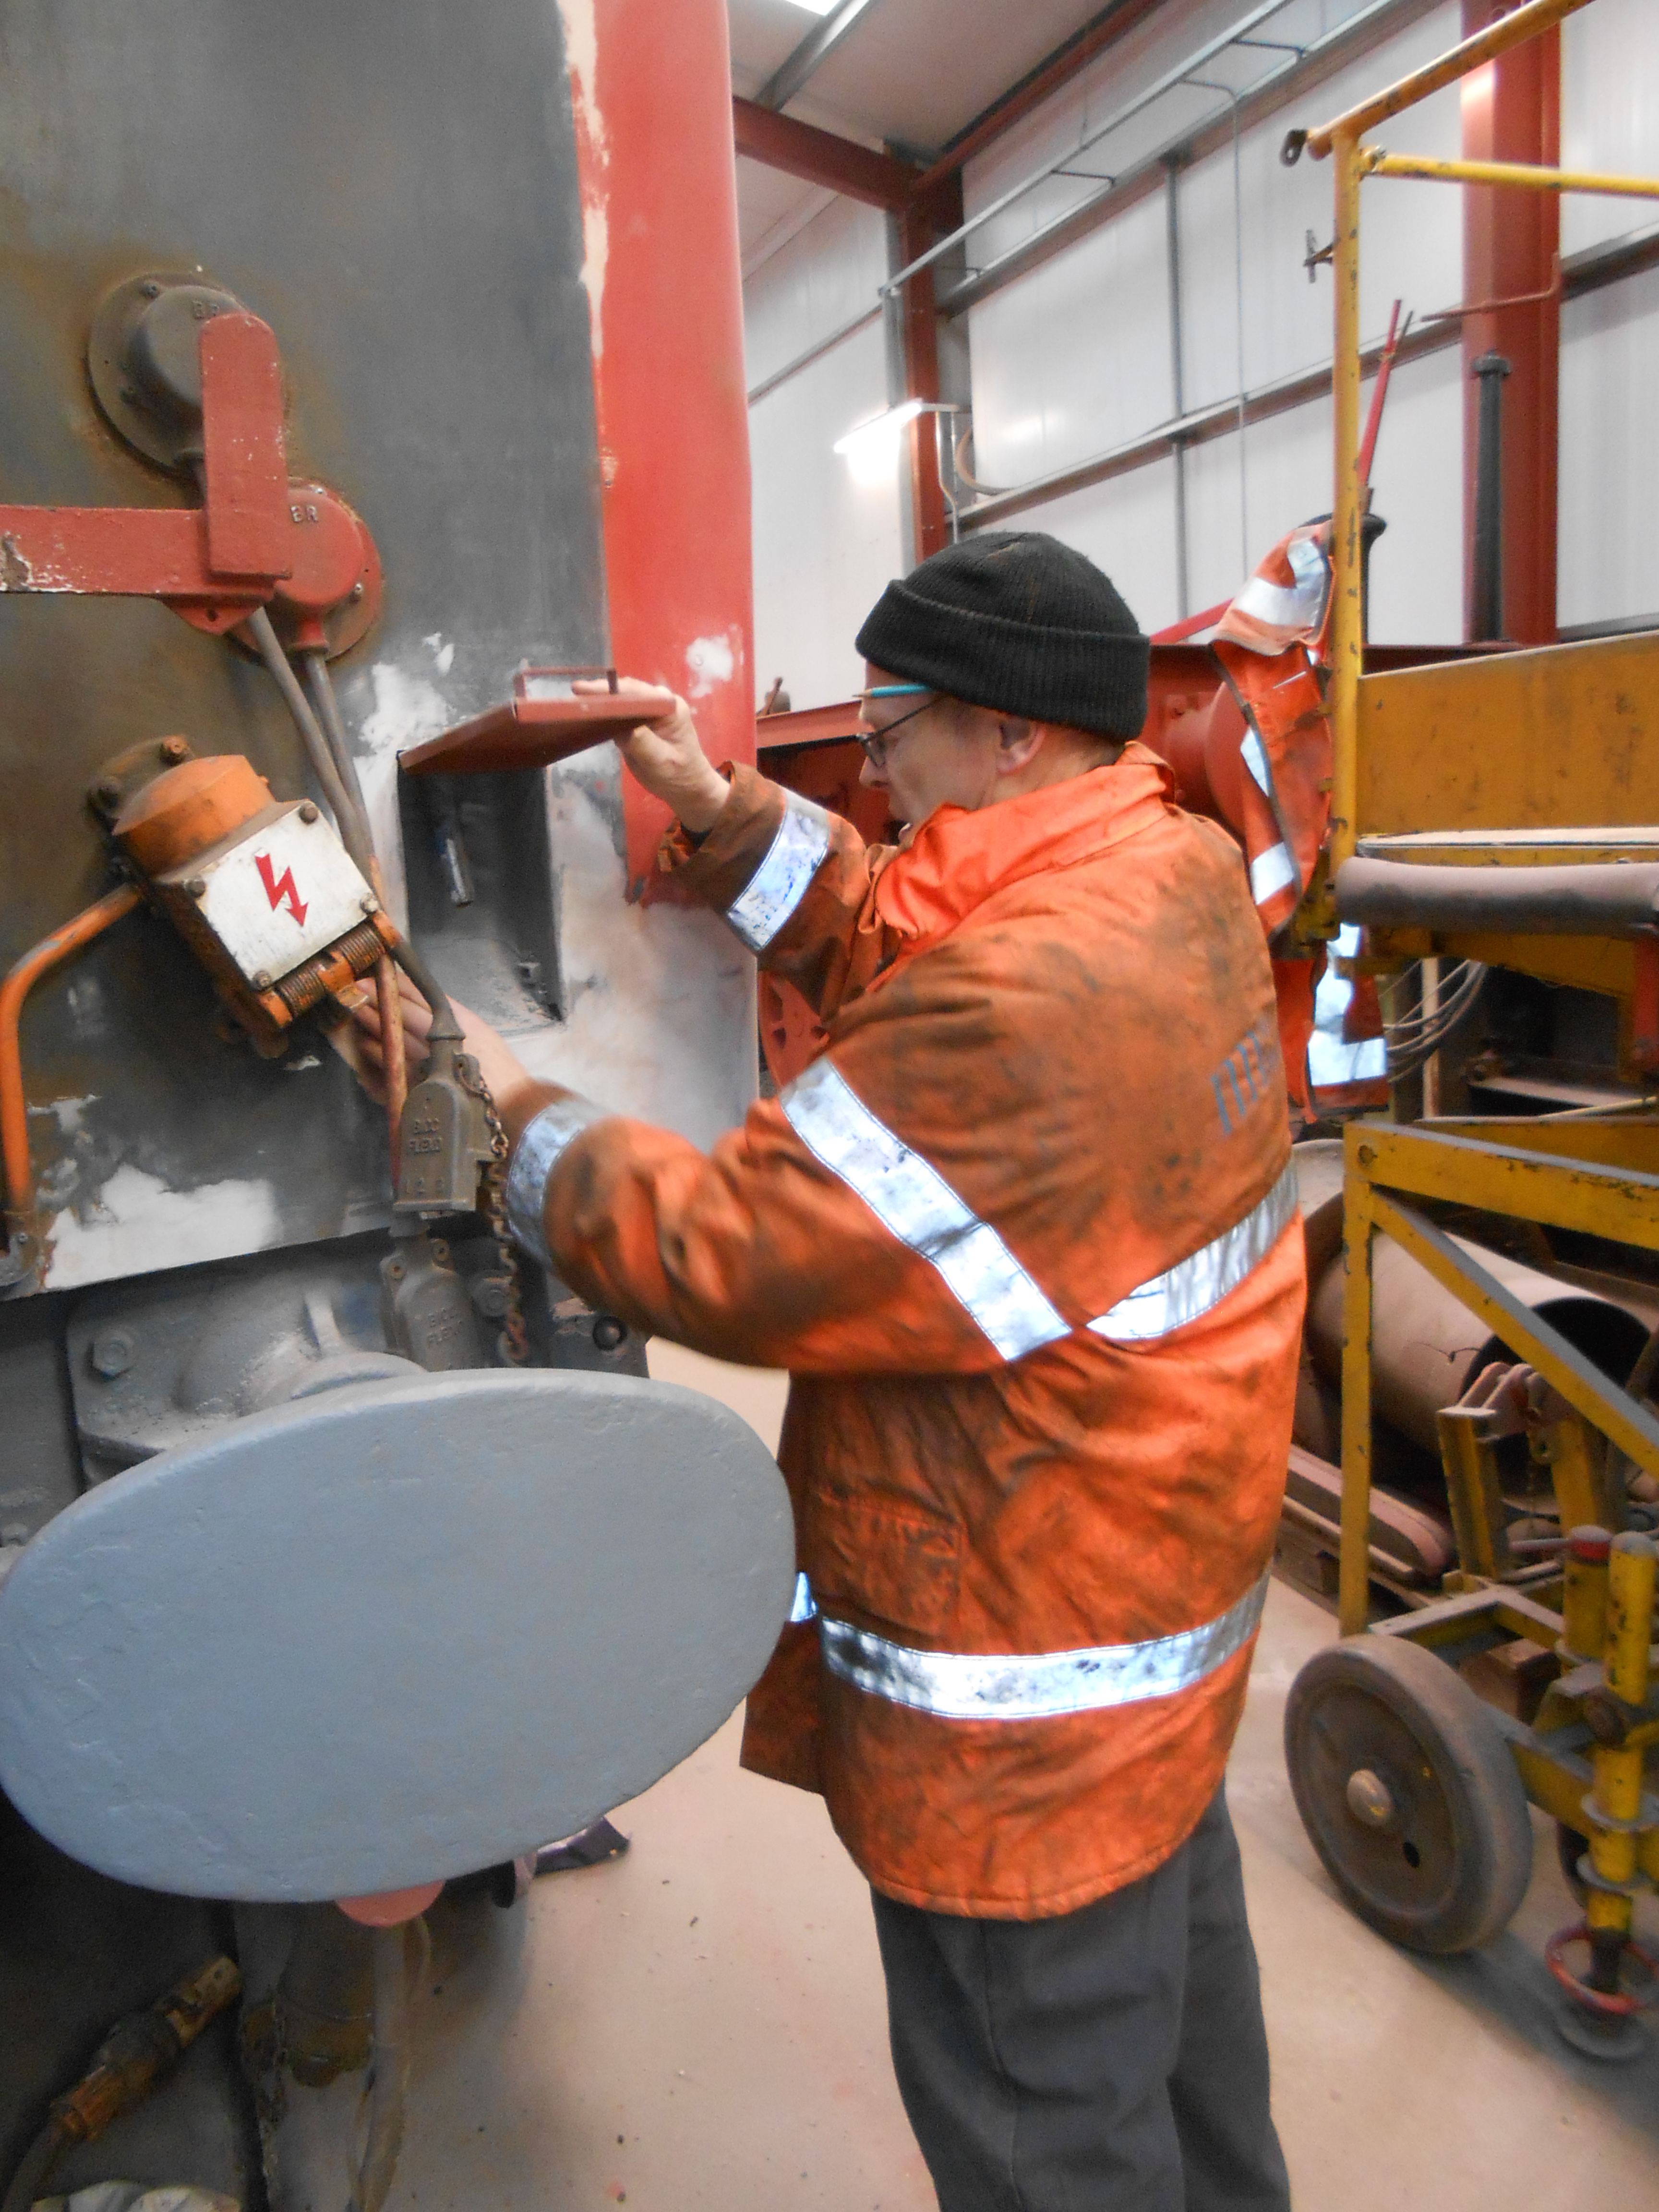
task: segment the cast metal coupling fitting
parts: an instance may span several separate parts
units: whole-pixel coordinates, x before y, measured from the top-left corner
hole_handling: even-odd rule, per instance
[[[50,2106],[51,2123],[61,2142],[88,2142],[98,2137],[118,2115],[139,2103],[241,1990],[241,1976],[235,1962],[222,1954],[175,1987],[147,2010],[125,2016],[109,2031],[83,2078]]]

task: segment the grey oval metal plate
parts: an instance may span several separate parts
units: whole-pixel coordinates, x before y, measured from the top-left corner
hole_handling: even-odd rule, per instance
[[[156,1457],[88,1494],[42,1529],[0,1587],[0,1784],[34,1826],[70,1855],[115,1877],[162,1891],[264,1901],[312,1900],[403,1887],[500,1862],[575,1829],[652,1784],[720,1726],[764,1667],[789,1604],[794,1563],[789,1505],[777,1468],[747,1425],[709,1399],[665,1382],[543,1370],[460,1372],[354,1388],[231,1424],[209,1440]]]

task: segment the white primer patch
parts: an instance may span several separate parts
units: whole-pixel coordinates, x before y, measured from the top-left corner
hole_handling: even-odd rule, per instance
[[[87,1094],[81,1097],[64,1097],[40,1104],[30,1104],[27,1109],[29,1114],[43,1117],[49,1115],[55,1120],[60,1135],[66,1140],[71,1140],[81,1133],[86,1109],[98,1102],[100,1094]]]
[[[670,1128],[704,1147],[741,1119],[754,1093],[754,969],[750,956],[718,916],[701,909],[628,903],[621,845],[621,765],[612,748],[549,771],[549,823],[557,890],[562,974],[568,1012],[564,1023],[513,1032],[513,1044],[532,1073],[569,1086],[603,1105]]]
[[[49,1233],[46,1286],[61,1288],[228,1257],[268,1248],[280,1242],[280,1225],[274,1189],[267,1182],[229,1180],[183,1193],[171,1189],[157,1176],[127,1164],[106,1182],[89,1219],[82,1222],[72,1213],[58,1213]]]
[[[453,640],[446,643],[441,631],[424,636],[422,641],[432,653],[440,675],[447,675],[453,665],[456,648]]]
[[[401,932],[408,929],[407,890],[398,799],[398,757],[400,752],[446,730],[460,717],[431,679],[390,663],[375,663],[370,672],[374,705],[360,726],[358,769],[375,849],[380,862],[389,911]]]
[[[589,301],[592,353],[596,366],[603,353],[603,303],[608,252],[608,210],[604,178],[610,161],[608,135],[597,94],[599,46],[595,0],[559,0],[573,111],[578,137],[579,161],[584,169],[583,210],[584,259],[580,278]]]
[[[718,684],[729,682],[733,676],[742,641],[731,632],[694,639],[685,650],[685,660],[691,677],[688,696],[697,699],[709,696]]]

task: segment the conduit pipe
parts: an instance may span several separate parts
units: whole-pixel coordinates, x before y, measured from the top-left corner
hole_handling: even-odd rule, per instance
[[[1659,919],[1659,863],[1609,863],[1559,866],[1426,865],[1355,856],[1339,866],[1334,879],[1335,906],[1341,921],[1376,927],[1554,935],[1629,936],[1655,927]]]
[[[8,1261],[0,1262],[0,1281],[15,1280],[33,1261],[25,1255],[34,1237],[35,1196],[28,1139],[27,1100],[21,1067],[20,1021],[25,999],[37,980],[118,922],[143,902],[139,890],[129,884],[115,890],[38,943],[15,963],[0,985],[0,1157],[3,1160]]]

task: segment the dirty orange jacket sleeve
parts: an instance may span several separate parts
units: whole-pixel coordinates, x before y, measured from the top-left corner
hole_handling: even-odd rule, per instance
[[[788,1366],[794,1373],[969,1373],[1001,1365],[1001,1357],[932,1266],[890,1232],[868,1206],[805,1147],[775,1101],[762,1101],[707,1154],[673,1133],[618,1115],[597,1121],[570,1144],[549,1176],[543,1218],[549,1252],[559,1275],[592,1306],[714,1357],[744,1364]]]
[[[695,896],[732,920],[735,903],[756,878],[792,809],[800,823],[811,825],[824,846],[823,857],[777,933],[763,945],[748,939],[761,966],[799,990],[821,1021],[829,1021],[845,1000],[862,990],[893,955],[893,936],[875,914],[871,892],[896,848],[866,847],[851,823],[772,782],[748,765],[726,764],[732,794],[713,829],[696,847],[677,824],[663,841],[659,863]]]

